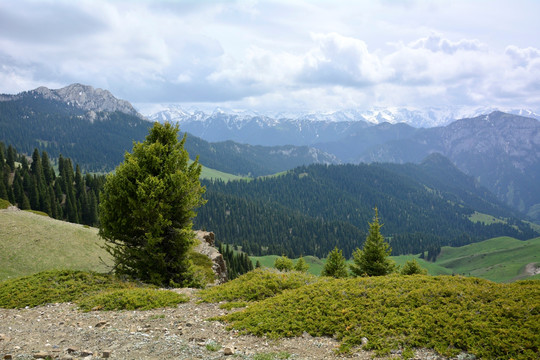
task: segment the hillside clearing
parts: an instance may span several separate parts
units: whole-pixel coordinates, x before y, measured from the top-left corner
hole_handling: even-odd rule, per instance
[[[112,263],[110,256],[103,248],[104,242],[97,234],[98,229],[90,227],[66,222],[24,211],[0,210],[0,227],[1,231],[0,252],[0,281],[10,278],[33,274],[41,271],[53,269],[62,269],[85,270],[100,272],[108,272]]]

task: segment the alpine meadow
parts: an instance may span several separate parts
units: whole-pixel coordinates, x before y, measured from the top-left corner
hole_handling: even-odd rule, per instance
[[[540,49],[539,2],[527,0],[453,1],[240,0],[224,1],[90,1],[0,0],[0,359],[170,359],[315,360],[319,359],[540,360]]]

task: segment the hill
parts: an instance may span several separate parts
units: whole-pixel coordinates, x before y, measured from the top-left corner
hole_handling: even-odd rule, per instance
[[[446,161],[429,161],[422,165],[389,165],[385,164],[337,165],[314,165],[297,168],[279,176],[256,179],[252,181],[206,182],[208,204],[197,212],[196,225],[201,228],[215,229],[217,238],[224,242],[238,245],[251,255],[284,254],[290,257],[313,255],[322,258],[336,246],[344,250],[344,255],[348,257],[356,247],[362,247],[367,226],[373,215],[373,207],[378,206],[383,225],[382,232],[390,241],[394,254],[417,254],[423,251],[436,252],[439,247],[447,245],[459,246],[503,235],[524,239],[534,238],[538,234],[515,213],[462,173]],[[487,223],[471,221],[471,215],[480,212],[499,218],[498,222]],[[423,166],[437,169],[441,176],[423,176]]]
[[[0,210],[0,265],[0,280],[32,274],[41,271],[53,269],[63,269],[86,270],[102,272],[108,272],[112,263],[108,253],[101,247],[105,244],[97,234],[96,228],[60,221],[44,216],[25,211]],[[100,259],[105,260],[104,264]]]

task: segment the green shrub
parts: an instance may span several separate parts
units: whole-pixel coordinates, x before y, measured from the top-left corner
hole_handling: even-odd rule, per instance
[[[427,275],[427,270],[421,267],[415,259],[414,259],[407,261],[401,269],[400,272],[401,275],[413,275],[418,274],[423,275]]]
[[[327,278],[251,305],[244,310],[223,316],[219,319],[228,322],[230,327],[245,333],[275,337],[300,336],[304,331],[314,336],[333,336],[341,341],[341,350],[346,351],[361,343],[362,337],[367,337],[369,341],[365,348],[382,355],[394,349],[431,348],[444,356],[454,356],[464,351],[481,358],[492,359],[504,358],[525,359],[540,358],[540,281],[527,281],[508,284],[499,284],[475,278],[443,276],[435,277],[418,275],[406,277],[391,275],[383,277],[336,279]]]
[[[221,309],[230,310],[234,308],[242,308],[247,306],[249,304],[246,302],[240,301],[238,302],[228,302],[220,305],[219,308]]]
[[[188,253],[188,257],[191,261],[193,265],[194,283],[190,286],[202,288],[209,284],[213,283],[215,280],[215,275],[212,269],[213,264],[211,259],[207,256],[192,250]]]
[[[33,307],[49,303],[71,302],[88,295],[99,291],[110,289],[131,288],[138,287],[137,283],[122,281],[110,275],[88,272],[69,270],[52,270],[38,273],[33,275],[9,280],[0,283],[0,307],[5,308],[23,308],[27,306]]]
[[[46,216],[44,217],[48,217],[50,216],[46,213],[41,211],[35,210],[23,210],[37,215]]]
[[[2,199],[0,199],[0,210],[2,209],[6,209],[10,206],[11,206],[10,202],[6,200]]]
[[[274,266],[275,268],[280,271],[289,271],[293,270],[293,261],[286,256],[284,255],[275,259]]]
[[[149,288],[135,288],[133,289],[118,289],[101,292],[83,299],[78,302],[80,308],[85,311],[96,310],[104,310],[108,311],[115,310],[148,310],[158,308],[173,307],[181,303],[189,302],[187,296],[176,293],[172,291]]]
[[[256,301],[277,295],[288,289],[294,289],[318,281],[317,277],[313,275],[294,271],[283,273],[277,272],[270,269],[256,269],[243,275],[236,279],[219,286],[203,290],[199,294],[203,302],[238,301]]]

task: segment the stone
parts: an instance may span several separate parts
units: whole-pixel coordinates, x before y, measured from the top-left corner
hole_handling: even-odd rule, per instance
[[[36,353],[32,356],[36,359],[44,359],[50,356],[48,352],[42,351]]]
[[[10,354],[5,354],[7,355],[4,355],[3,359],[6,360],[12,360],[13,358],[14,357]]]
[[[108,324],[107,321],[100,321],[94,326],[97,328],[106,326]]]
[[[109,358],[111,354],[111,351],[109,350],[104,350],[102,353],[102,358]]]
[[[224,347],[223,351],[224,355],[228,356],[230,355],[234,355],[234,348],[232,347]]]
[[[68,347],[65,351],[70,354],[73,353],[78,352],[78,348],[72,347]]]
[[[361,343],[363,347],[364,346],[368,344],[368,339],[366,337],[362,337],[361,339]]]
[[[93,352],[88,350],[83,350],[80,352],[80,356],[85,357],[94,355],[93,354]]]

